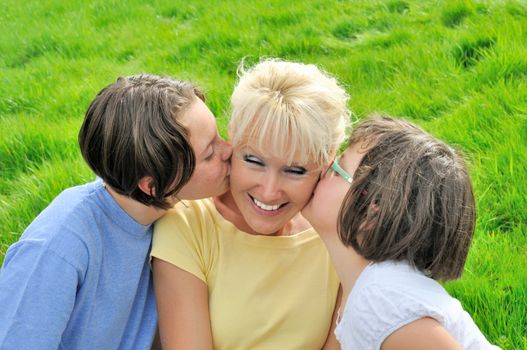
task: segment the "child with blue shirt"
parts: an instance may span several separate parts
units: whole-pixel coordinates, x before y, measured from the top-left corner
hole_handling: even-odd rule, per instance
[[[179,200],[202,198],[217,195],[227,191],[231,149],[218,135],[214,117],[205,104],[203,94],[192,84],[166,77],[143,74],[121,78],[100,91],[89,107],[79,134],[79,143],[83,157],[99,179],[94,182],[67,189],[59,195],[28,227],[17,242],[8,249],[0,274],[0,349],[149,349],[157,326],[157,315],[149,264],[149,253],[152,236],[152,224]]]

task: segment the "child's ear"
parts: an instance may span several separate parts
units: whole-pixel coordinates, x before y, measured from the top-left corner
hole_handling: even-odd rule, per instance
[[[150,176],[146,176],[142,178],[141,178],[138,183],[138,188],[143,192],[148,195],[152,197],[155,196],[155,189],[152,182],[153,182],[153,178]]]
[[[360,225],[359,227],[359,231],[370,231],[374,228],[377,221],[376,215],[379,211],[380,209],[378,205],[376,204],[370,204],[368,210],[367,216],[364,220]]]
[[[378,205],[376,204],[370,204],[369,209],[370,212],[374,214],[377,214],[378,213],[380,209]]]

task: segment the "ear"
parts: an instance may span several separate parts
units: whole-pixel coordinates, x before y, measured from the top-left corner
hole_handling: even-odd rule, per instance
[[[376,204],[370,204],[369,209],[370,213],[377,214],[380,210],[379,206]]]
[[[139,180],[138,185],[137,185],[140,190],[146,194],[150,196],[155,196],[155,189],[153,186],[153,178],[150,176],[145,176]]]
[[[375,226],[377,222],[377,218],[376,217],[380,210],[379,206],[375,204],[370,204],[368,210],[368,216],[371,216],[369,221],[365,221],[361,223],[359,227],[359,231],[371,231]],[[367,219],[366,217],[365,220]]]

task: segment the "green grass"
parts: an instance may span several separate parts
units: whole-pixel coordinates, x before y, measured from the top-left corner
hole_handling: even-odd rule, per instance
[[[206,90],[209,104],[218,119],[221,132],[225,135],[229,97],[235,81],[236,67],[243,57],[249,65],[262,57],[277,57],[317,64],[340,79],[352,96],[350,106],[358,119],[376,110],[407,118],[463,150],[468,157],[477,198],[478,214],[477,231],[462,280],[446,284],[447,289],[460,300],[490,340],[506,349],[527,349],[527,320],[524,316],[527,305],[527,173],[527,3],[519,1],[343,1],[313,0],[300,2],[262,1],[89,1],[23,1],[5,0],[0,15],[0,231],[0,262],[8,248],[37,214],[64,188],[91,180],[93,176],[82,160],[76,142],[77,133],[87,106],[96,93],[119,76],[145,72],[170,75],[195,82]]]

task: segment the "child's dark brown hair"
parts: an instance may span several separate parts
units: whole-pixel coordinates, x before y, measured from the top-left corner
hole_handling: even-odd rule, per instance
[[[166,209],[172,206],[166,198],[177,193],[190,179],[195,167],[195,156],[189,140],[190,134],[178,120],[196,99],[206,100],[201,92],[189,82],[148,74],[142,74],[120,78],[100,91],[91,103],[87,111],[79,135],[79,142],[82,155],[92,170],[117,192],[130,197],[144,204]],[[150,194],[144,193],[138,186],[138,182],[145,176],[152,176]]]
[[[475,227],[475,206],[471,182],[463,158],[454,149],[409,122],[384,116],[372,116],[362,121],[353,129],[348,145],[360,143],[365,154],[354,176],[354,180],[341,209],[339,221],[339,237],[346,246],[351,246],[360,254],[370,261],[406,260],[435,279],[442,280],[457,279],[462,273]]]

